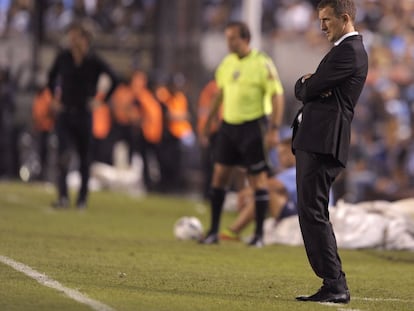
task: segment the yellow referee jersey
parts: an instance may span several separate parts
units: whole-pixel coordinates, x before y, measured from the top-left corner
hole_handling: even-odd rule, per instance
[[[278,76],[277,70],[271,59],[265,54],[253,49],[248,55],[240,59],[235,53],[230,54],[225,57],[217,69],[215,77],[219,88],[223,91],[223,118],[227,123],[234,124],[238,124],[259,118],[265,115],[270,114],[272,109],[271,100],[272,95],[277,94],[283,94],[283,88]]]

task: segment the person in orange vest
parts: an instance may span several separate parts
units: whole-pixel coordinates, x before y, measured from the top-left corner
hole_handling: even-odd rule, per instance
[[[151,158],[156,161],[159,169],[160,165],[160,146],[163,130],[163,116],[161,106],[148,86],[148,76],[144,71],[136,70],[133,74],[131,80],[131,89],[135,100],[139,107],[141,118],[141,130],[138,139],[138,148],[142,158],[143,164],[143,179],[147,191],[151,191],[157,189],[157,182],[151,171],[152,171],[149,164]]]
[[[201,160],[203,176],[203,197],[207,199],[209,197],[209,193],[212,175],[214,161],[213,158],[213,147],[216,137],[218,128],[221,122],[221,112],[217,114],[210,124],[208,136],[204,135],[204,131],[211,107],[210,107],[214,97],[218,95],[218,88],[215,80],[213,78],[205,85],[201,91],[198,99],[197,122],[197,133],[201,151]],[[206,137],[208,137],[208,141],[206,141]]]
[[[55,115],[52,109],[52,95],[50,91],[47,87],[39,87],[33,99],[32,108],[32,115],[34,131],[38,134],[38,148],[40,164],[39,180],[46,180],[46,170],[48,155],[48,141],[50,136],[53,131],[55,123]]]
[[[115,90],[111,98],[112,110],[114,122],[114,141],[124,141],[128,144],[129,150],[129,161],[131,161],[133,153],[137,150],[137,144],[140,133],[140,110],[137,102],[131,87],[129,79],[120,83]]]
[[[195,139],[193,130],[190,121],[190,114],[188,108],[188,103],[187,98],[183,92],[179,88],[179,81],[180,76],[177,74],[168,79],[168,82],[160,83],[156,89],[156,94],[157,98],[161,103],[163,108],[164,124],[163,136],[161,146],[162,150],[161,155],[161,190],[168,192],[175,192],[183,189],[182,158],[182,154],[184,146],[193,144]]]
[[[113,143],[110,136],[112,125],[112,119],[111,110],[108,104],[104,104],[93,108],[92,115],[92,123],[93,141],[92,154],[93,152],[92,160],[95,161],[105,163],[110,165],[113,163],[112,156]],[[104,92],[98,90],[98,91],[95,97],[97,100],[104,101],[105,96]]]

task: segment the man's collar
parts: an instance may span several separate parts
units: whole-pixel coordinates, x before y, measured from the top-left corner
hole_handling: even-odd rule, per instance
[[[236,53],[233,52],[232,54],[238,59],[240,60],[245,59],[256,54],[257,52],[257,50],[253,48],[251,48],[247,54],[241,57]]]
[[[348,37],[360,34],[356,31],[354,31],[352,32],[347,33],[344,35],[334,43],[334,46],[338,46],[342,41]]]

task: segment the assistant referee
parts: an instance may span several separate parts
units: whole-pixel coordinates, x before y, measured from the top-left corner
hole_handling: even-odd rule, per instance
[[[255,233],[252,239],[248,244],[257,247],[262,247],[263,223],[269,203],[267,180],[267,173],[269,168],[267,156],[269,147],[273,147],[278,143],[279,137],[278,130],[281,124],[284,106],[283,88],[278,76],[276,68],[271,59],[263,53],[251,48],[250,43],[251,36],[249,28],[244,22],[229,22],[225,29],[225,35],[230,53],[223,60],[217,69],[215,77],[219,90],[218,94],[215,98],[205,128],[204,132],[208,134],[211,121],[217,112],[220,105],[223,104],[223,121],[218,133],[214,155],[215,162],[213,172],[210,200],[211,208],[211,226],[204,238],[200,240],[200,244],[214,244],[219,242],[218,234],[223,203],[233,167],[240,166],[246,168],[249,182],[255,193],[255,202],[256,224]]]

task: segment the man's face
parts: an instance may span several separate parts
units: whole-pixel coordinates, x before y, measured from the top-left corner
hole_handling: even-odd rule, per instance
[[[76,29],[73,29],[68,32],[68,37],[70,45],[72,49],[76,49],[83,52],[86,52],[88,48],[89,44],[88,45],[88,40],[84,37],[80,31]]]
[[[343,36],[345,34],[346,20],[343,16],[336,16],[332,7],[328,6],[319,10],[319,17],[321,30],[325,33],[329,41],[333,43]]]
[[[227,41],[228,48],[231,53],[241,54],[241,53],[243,49],[242,48],[247,44],[245,39],[241,38],[240,33],[238,27],[230,27],[225,30],[225,34]]]
[[[145,88],[147,84],[147,78],[145,73],[143,72],[138,71],[133,74],[133,75],[131,83],[134,89],[140,90]]]

